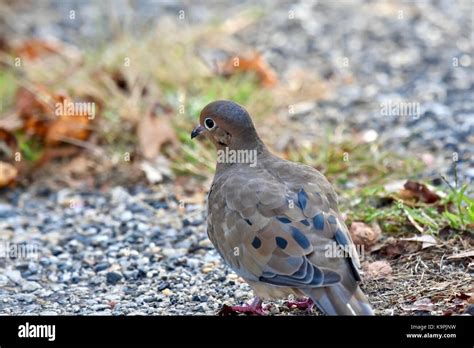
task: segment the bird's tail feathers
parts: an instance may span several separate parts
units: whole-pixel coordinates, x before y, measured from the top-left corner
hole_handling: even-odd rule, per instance
[[[339,283],[334,285],[322,288],[311,289],[307,291],[308,296],[312,299],[320,310],[327,315],[345,315],[349,316],[362,315],[374,315],[373,311],[366,296],[358,286],[352,291],[349,291],[343,284]]]

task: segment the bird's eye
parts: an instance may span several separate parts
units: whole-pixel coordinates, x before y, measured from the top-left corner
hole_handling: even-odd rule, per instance
[[[210,118],[206,118],[204,121],[204,123],[205,127],[209,130],[213,129],[215,125],[214,121]]]

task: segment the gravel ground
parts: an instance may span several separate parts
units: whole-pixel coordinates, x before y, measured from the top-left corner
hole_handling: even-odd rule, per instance
[[[1,239],[20,245],[26,243],[37,246],[37,253],[31,252],[28,259],[0,259],[0,313],[16,315],[23,314],[151,315],[196,314],[215,314],[225,304],[232,305],[251,298],[250,288],[222,264],[218,255],[210,243],[205,232],[202,207],[193,205],[180,209],[175,199],[162,194],[143,189],[135,189],[133,193],[117,186],[108,193],[94,193],[76,192],[65,189],[55,193],[46,192],[23,193],[18,191],[7,193],[9,203],[0,203],[0,223]],[[278,312],[279,308],[272,308],[272,312]]]
[[[284,82],[294,68],[314,73],[332,86],[327,101],[304,101],[292,118],[305,126],[297,136],[312,139],[324,135],[326,124],[344,128],[347,133],[371,131],[387,149],[411,156],[427,153],[437,159],[436,168],[430,174],[453,174],[453,156],[458,158],[458,170],[464,178],[471,181],[474,177],[474,82],[472,55],[472,1],[416,1],[400,3],[387,1],[324,1],[314,2],[302,1],[269,10],[262,20],[237,34],[240,40],[263,52]],[[407,113],[399,112],[385,113],[389,105],[408,105],[415,102],[420,111]],[[294,15],[294,19],[288,20],[290,10]]]
[[[472,1],[423,1],[403,4],[403,21],[397,18],[400,8],[383,1],[367,4],[361,1],[279,2],[261,2],[264,15],[262,19],[234,35],[236,39],[263,52],[282,80],[295,68],[306,69],[334,86],[326,101],[304,101],[290,118],[307,127],[298,136],[310,138],[323,133],[325,124],[342,125],[349,131],[374,130],[382,144],[391,150],[412,155],[428,152],[440,161],[435,171],[452,171],[452,156],[455,151],[461,160],[458,164],[461,175],[471,181],[474,177],[474,88],[470,37],[472,30]],[[104,192],[84,192],[66,189],[55,192],[32,189],[4,192],[0,200],[0,239],[12,243],[35,243],[38,247],[37,255],[29,260],[0,258],[0,314],[7,314],[169,315],[178,314],[215,314],[223,304],[236,304],[251,299],[250,288],[224,266],[205,235],[203,205],[189,205],[181,209],[165,186],[151,189],[136,188],[132,190],[116,187]],[[51,9],[45,5],[32,15],[20,15],[6,25],[16,26],[17,33],[32,33],[39,36],[52,34],[73,42],[76,35],[86,41],[96,37],[93,22],[100,26],[102,22],[91,2],[59,1],[61,14],[72,6],[78,9],[78,21],[72,24],[59,15],[45,23],[39,13]],[[137,9],[147,21],[154,21],[162,15],[185,9],[190,25],[219,16],[228,16],[244,8],[245,4],[218,2],[206,7],[192,2],[140,2],[136,3]],[[391,101],[418,102],[420,107],[419,117],[381,115],[381,104]],[[393,294],[377,305],[377,314],[392,314],[397,294]],[[270,306],[271,313],[305,314],[297,310],[289,311],[282,306]],[[382,282],[376,288],[390,294],[389,283]],[[371,284],[369,297],[380,302]],[[294,11],[295,19],[288,20],[289,11]],[[117,6],[118,18],[125,18],[121,14],[121,6]],[[453,66],[453,58],[458,59],[458,66]],[[106,39],[108,33],[100,30]],[[349,77],[353,82],[345,83]]]
[[[248,288],[222,267],[216,267],[218,256],[208,243],[203,224],[203,212],[201,207],[189,206],[181,214],[177,214],[177,204],[170,200],[157,199],[155,194],[141,190],[132,195],[122,188],[116,188],[105,194],[95,193],[91,194],[62,190],[56,193],[43,192],[35,196],[18,192],[9,194],[8,199],[12,204],[1,204],[0,209],[2,235],[6,234],[11,243],[35,243],[38,247],[38,256],[29,260],[4,260],[2,266],[6,270],[0,274],[0,312],[8,314],[38,313],[43,314],[165,314],[214,313],[222,300],[232,301],[234,295],[246,297]]]

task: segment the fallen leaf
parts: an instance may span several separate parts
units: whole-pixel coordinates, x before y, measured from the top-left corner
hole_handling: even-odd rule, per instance
[[[69,60],[77,61],[81,60],[82,56],[81,52],[76,47],[53,38],[49,38],[47,39],[30,39],[14,43],[11,46],[11,50],[14,56],[33,61],[50,55],[59,55],[63,56]]]
[[[412,238],[400,238],[400,240],[405,241],[417,242],[421,242],[422,244],[422,249],[424,249],[435,245],[439,243],[437,241],[433,236],[429,235],[426,235],[425,233],[425,235],[410,237]]]
[[[145,114],[138,123],[137,130],[138,144],[140,152],[144,158],[150,160],[155,158],[160,152],[163,145],[167,143],[171,143],[177,147],[177,139],[176,134],[171,124],[171,119],[169,114],[161,113],[158,116],[157,111],[163,108],[158,104],[156,104],[151,111]]]
[[[469,258],[474,257],[474,250],[470,250],[456,254],[450,255],[452,256],[447,257],[448,260],[455,259]]]
[[[466,301],[470,299],[471,295],[471,294],[461,292],[461,293],[456,294],[455,297],[456,298],[460,299],[461,300]]]
[[[18,175],[18,170],[12,165],[8,163],[0,161],[0,188],[3,187],[7,186],[14,182],[16,178]]]
[[[390,265],[387,261],[383,260],[384,261],[377,261],[369,263],[367,262],[363,264],[363,268],[366,278],[372,280],[390,278],[392,277],[392,269]]]
[[[368,225],[362,222],[353,221],[351,225],[349,231],[354,243],[357,245],[361,245],[368,249],[375,244],[381,235],[381,231],[379,226],[375,223]]]
[[[276,73],[270,67],[263,58],[261,54],[257,53],[252,54],[247,56],[236,56],[232,57],[222,64],[220,70],[223,75],[227,76],[242,72],[252,72],[256,74],[259,79],[262,86],[267,87],[271,87],[277,84],[277,80]]]
[[[401,199],[408,200],[413,199],[416,201],[421,201],[425,203],[433,203],[437,202],[440,198],[440,196],[432,191],[427,185],[409,180],[405,183],[404,188],[400,193]]]
[[[410,305],[406,306],[402,306],[402,309],[406,311],[426,311],[430,312],[434,310],[434,305],[429,298],[425,298],[423,299],[417,300],[417,301]]]
[[[43,56],[58,53],[58,47],[51,42],[39,39],[29,39],[29,40],[18,43],[13,47],[13,51],[16,56],[30,60],[35,60]]]
[[[51,93],[43,86],[35,86],[34,90],[30,90],[23,88],[19,89],[16,96],[16,108],[19,115],[23,122],[23,128],[28,135],[36,136],[44,140],[47,145],[54,145],[63,142],[70,142],[76,140],[82,141],[88,139],[91,133],[90,123],[96,116],[96,103],[86,100],[80,100],[74,101],[66,95]]]
[[[89,125],[89,120],[85,116],[75,117],[76,118],[65,117],[60,119],[52,124],[48,130],[45,138],[46,144],[51,145],[57,144],[63,142],[73,142],[73,140],[86,140],[89,136],[91,132]]]
[[[95,105],[93,102],[81,101],[74,101],[66,96],[62,95],[53,95],[55,111],[55,119],[48,129],[45,138],[46,144],[54,144],[66,141],[69,139],[78,140],[86,140],[91,133],[91,129],[89,125],[91,120],[95,118]],[[90,109],[85,106],[91,105]]]
[[[15,107],[18,114],[23,123],[23,128],[26,134],[38,136],[42,138],[46,135],[49,126],[48,124],[52,122],[52,107],[49,105],[50,101],[50,96],[46,89],[42,86],[36,86],[34,91],[22,87],[17,90],[15,98]]]

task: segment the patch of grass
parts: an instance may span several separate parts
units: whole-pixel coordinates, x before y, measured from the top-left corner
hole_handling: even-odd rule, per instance
[[[452,186],[448,184],[450,189],[444,203],[447,208],[443,213],[443,217],[449,221],[451,227],[464,230],[469,226],[474,229],[474,200],[466,194],[469,186],[465,184],[458,188]],[[452,205],[456,208],[449,209]]]
[[[0,116],[6,110],[13,104],[15,92],[17,88],[16,80],[14,76],[11,72],[4,70],[0,70]]]
[[[473,200],[466,195],[466,185],[452,193],[449,187],[444,186],[437,189],[444,197],[438,202],[431,204],[419,202],[407,204],[403,200],[394,198],[393,194],[386,192],[383,185],[376,185],[369,188],[349,190],[344,196],[346,199],[343,210],[347,211],[349,222],[358,221],[369,223],[376,221],[384,232],[402,234],[409,233],[420,233],[420,228],[424,233],[436,235],[445,228],[461,232],[468,232],[473,233],[474,226],[472,218],[473,206]],[[456,208],[460,199],[462,203],[460,209]]]
[[[158,103],[172,109],[172,125],[176,131],[180,148],[176,151],[165,151],[176,173],[182,174],[208,176],[214,169],[215,157],[214,150],[208,142],[193,141],[189,139],[191,130],[199,121],[199,112],[208,103],[217,99],[230,99],[245,105],[249,111],[258,118],[272,108],[272,100],[270,92],[262,88],[256,76],[248,73],[235,75],[225,78],[215,73],[201,57],[199,51],[203,43],[219,36],[219,25],[177,29],[177,23],[163,21],[158,29],[143,34],[139,40],[127,34],[119,35],[102,47],[92,47],[83,51],[83,62],[73,67],[63,61],[61,57],[53,57],[43,60],[38,63],[25,65],[22,80],[46,86],[53,92],[65,92],[73,98],[90,97],[100,105],[98,116],[92,126],[99,139],[99,145],[112,157],[121,152],[137,153],[135,128],[140,119],[154,104]],[[26,138],[22,138],[20,146],[25,152],[25,158],[32,161],[36,158],[36,152]],[[0,96],[4,101],[3,95],[12,95],[11,91],[3,91],[3,86],[12,86],[7,80],[10,74],[0,70]],[[162,35],[163,32],[173,32],[175,35]],[[116,76],[120,76],[121,83],[117,82]]]
[[[15,135],[17,139],[18,145],[24,159],[29,162],[34,162],[40,159],[43,154],[43,145],[36,138],[27,136],[22,132],[17,132]]]
[[[474,200],[467,195],[468,185],[463,185],[457,188],[446,185],[437,188],[442,198],[434,204],[427,204],[420,202],[408,204],[392,193],[386,191],[385,185],[397,181],[410,179],[415,180],[419,177],[423,169],[422,162],[414,158],[409,158],[385,150],[375,143],[362,143],[351,139],[347,139],[337,142],[329,135],[334,133],[329,130],[325,132],[328,136],[317,143],[305,146],[298,146],[287,153],[288,159],[308,164],[322,171],[335,186],[341,199],[341,210],[347,212],[349,223],[353,221],[361,221],[367,223],[377,222],[384,232],[404,234],[409,233],[420,233],[419,228],[425,233],[436,235],[445,227],[460,231],[468,231],[474,229]]]
[[[420,162],[413,158],[406,158],[392,152],[387,151],[377,144],[373,143],[368,143],[356,142],[352,140],[344,140],[340,142],[335,141],[328,136],[327,138],[310,146],[301,146],[288,152],[287,156],[289,160],[300,162],[310,165],[322,171],[328,178],[333,183],[338,187],[344,187],[344,189],[362,185],[370,192],[380,190],[379,184],[392,180],[415,177],[422,169]],[[332,134],[331,130],[324,133],[327,134]]]

